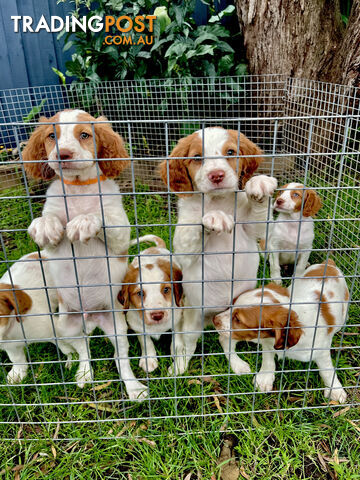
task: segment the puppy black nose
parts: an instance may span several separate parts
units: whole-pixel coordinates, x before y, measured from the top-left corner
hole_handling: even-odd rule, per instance
[[[73,157],[73,152],[67,149],[61,149],[60,148],[59,153],[60,160],[71,160]]]
[[[156,321],[160,321],[162,320],[164,316],[164,312],[162,311],[154,311],[156,312],[152,312],[151,315],[150,314],[152,320]]]
[[[279,197],[276,201],[276,204],[280,206],[281,205],[284,203],[284,200],[280,198]]]

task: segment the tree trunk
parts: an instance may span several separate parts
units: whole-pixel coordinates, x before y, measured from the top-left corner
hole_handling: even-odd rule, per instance
[[[347,28],[341,18],[339,0],[235,0],[241,30],[243,34],[250,73],[255,74],[285,74],[291,76],[344,84],[348,85],[359,86],[360,74],[360,0],[354,0]]]

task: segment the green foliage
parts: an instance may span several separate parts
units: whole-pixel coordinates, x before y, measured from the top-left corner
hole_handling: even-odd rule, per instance
[[[41,111],[43,107],[47,100],[48,99],[44,99],[42,100],[41,100],[40,104],[32,108],[28,114],[24,118],[23,116],[23,121],[24,123],[28,123],[34,119]]]
[[[127,15],[132,18],[137,15],[157,15],[155,22],[152,34],[145,30],[143,35],[154,35],[151,45],[136,44],[140,34],[136,34],[133,30],[126,34],[119,32],[116,28],[107,33],[103,31],[98,33],[80,31],[66,34],[64,52],[74,46],[75,50],[71,60],[66,63],[66,75],[74,77],[79,82],[150,78],[197,76],[240,75],[246,73],[246,65],[235,50],[236,38],[239,34],[236,20],[236,31],[232,31],[219,23],[221,19],[235,14],[235,8],[231,5],[220,12],[215,13],[214,0],[202,0],[209,8],[211,16],[207,25],[197,26],[193,17],[196,0],[168,2],[164,0],[137,0],[133,2],[116,0],[76,0],[73,14],[77,16],[112,15],[116,17]],[[103,41],[107,35],[132,36],[133,45],[108,45]]]

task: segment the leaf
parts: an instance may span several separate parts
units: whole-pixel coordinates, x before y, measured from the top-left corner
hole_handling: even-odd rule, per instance
[[[27,116],[23,117],[23,122],[26,123],[30,122],[34,117],[40,113],[43,107],[47,100],[48,99],[43,99],[40,103],[40,104],[36,106],[31,109]]]
[[[97,409],[101,411],[114,412],[115,414],[116,410],[114,408],[107,406],[99,404],[91,403],[86,403],[86,405],[92,408]]]
[[[141,51],[137,53],[137,57],[144,58],[151,58],[151,53],[148,51]]]
[[[73,41],[69,41],[64,45],[63,50],[63,52],[65,52],[69,50],[74,44],[74,42]]]
[[[137,441],[143,443],[145,443],[149,445],[154,448],[157,446],[156,442],[148,439],[144,437],[142,438],[136,438]]]
[[[167,26],[171,24],[171,20],[168,14],[168,12],[166,6],[160,6],[155,9],[153,15],[157,16],[157,22],[159,22],[160,26],[160,33],[164,32]]]
[[[235,8],[235,6],[234,5],[230,5],[223,10],[219,12],[215,15],[211,16],[209,20],[208,19],[208,23],[214,23],[222,19],[224,17],[222,16],[230,15],[234,12]]]
[[[360,431],[360,427],[353,421],[352,420],[346,419],[359,433]]]
[[[212,398],[214,399],[214,402],[218,410],[222,415],[223,413],[223,411],[220,405],[220,404],[219,400],[217,396],[213,396]]]
[[[204,55],[208,54],[213,55],[215,47],[216,46],[206,45],[200,45],[197,49],[197,55]]]
[[[188,51],[185,55],[187,59],[189,59],[196,55],[197,55],[197,51],[193,49],[192,49]]]
[[[57,453],[57,452],[54,446],[52,444],[51,449],[54,459],[56,459]]]
[[[348,406],[336,412],[332,415],[333,417],[334,418],[335,418],[342,415],[346,414],[350,409],[350,406]]]
[[[235,6],[233,5],[228,5],[225,9],[220,12],[221,13],[224,15],[229,15],[233,13],[235,9]]]
[[[185,10],[183,6],[181,6],[173,5],[173,9],[175,14],[177,24],[180,26],[182,26],[184,20]]]
[[[202,43],[206,40],[211,40],[218,41],[218,37],[212,33],[204,32],[195,39],[194,44],[196,46]]]
[[[203,383],[198,379],[192,379],[188,381],[188,383],[189,385],[194,384],[202,385],[201,384]]]
[[[328,471],[327,466],[325,460],[323,456],[320,452],[317,452],[318,458],[321,465],[323,471],[326,472]]]
[[[57,419],[57,424],[53,438],[53,440],[56,440],[58,438],[58,434],[60,429],[60,421],[61,420]]]
[[[220,42],[218,42],[215,47],[220,50],[224,52],[233,53],[234,53],[234,49],[226,42],[222,41]]]
[[[172,44],[168,49],[165,54],[165,58],[171,56],[171,55],[175,55],[178,57],[179,57],[187,50],[187,46],[183,43],[179,42]]]
[[[240,467],[240,472],[241,476],[245,478],[246,480],[250,480],[251,477],[246,473],[244,468],[242,464]]]
[[[98,391],[106,388],[112,384],[112,382],[110,379],[109,381],[103,384],[98,385],[95,387],[94,388],[95,391]]]
[[[154,43],[154,44],[150,51],[151,52],[157,49],[162,45],[172,40],[174,36],[172,35],[164,39],[158,41]]]
[[[66,78],[64,74],[60,71],[57,69],[53,67],[52,68],[53,72],[58,75],[62,85],[66,85]]]
[[[236,75],[241,76],[246,75],[247,73],[247,64],[245,63],[240,63],[235,67],[235,71]]]

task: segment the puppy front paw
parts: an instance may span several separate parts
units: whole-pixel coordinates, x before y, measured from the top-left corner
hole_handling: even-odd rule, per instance
[[[67,237],[73,244],[75,241],[79,241],[83,243],[87,243],[90,239],[96,237],[101,230],[102,224],[100,217],[94,214],[82,214],[77,216],[67,224],[66,229]]]
[[[253,177],[246,183],[245,187],[245,191],[248,197],[249,198],[257,202],[263,202],[267,197],[271,197],[277,187],[277,181],[274,177],[270,177],[265,175],[258,175],[260,176]]]
[[[158,362],[157,358],[146,358],[144,357],[140,359],[139,364],[140,368],[141,368],[146,372],[153,372],[158,366]]]
[[[202,219],[202,223],[207,231],[211,232],[212,231],[218,233],[231,233],[234,227],[234,218],[224,212],[219,210],[214,210],[216,211],[211,211],[205,214]]]
[[[44,215],[46,216],[39,217],[33,220],[28,229],[28,232],[30,236],[40,248],[44,248],[48,244],[55,246],[60,242],[62,238],[64,233],[64,229],[63,225],[58,217],[54,215]]]
[[[78,387],[82,389],[87,383],[91,383],[92,381],[92,377],[91,370],[87,369],[85,366],[83,367],[80,366],[77,371],[75,377],[77,384]]]
[[[340,404],[341,404],[345,403],[347,398],[347,394],[345,390],[342,388],[335,388],[329,389],[331,388],[325,388],[324,393],[325,398],[329,398],[334,401],[336,401]]]
[[[275,375],[272,373],[263,373],[259,372],[254,378],[254,383],[258,391],[263,392],[268,392],[272,391],[274,382],[275,380]]]
[[[231,369],[232,369],[234,373],[238,375],[251,373],[251,370],[249,364],[241,359],[238,355],[231,355],[230,362]]]
[[[127,385],[127,392],[130,400],[138,401],[140,402],[148,398],[148,392],[146,386],[141,383],[137,381],[130,382],[131,384],[132,385]]]
[[[10,385],[21,383],[26,376],[27,374],[27,366],[25,366],[25,368],[17,366],[13,366],[11,370],[9,372],[7,376],[7,380],[8,384],[12,384]]]

